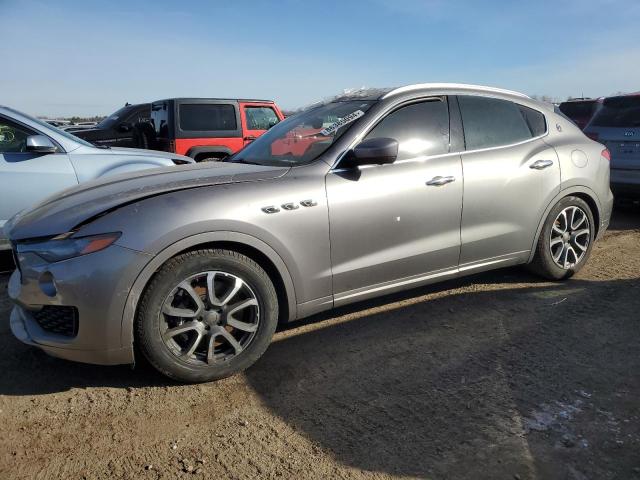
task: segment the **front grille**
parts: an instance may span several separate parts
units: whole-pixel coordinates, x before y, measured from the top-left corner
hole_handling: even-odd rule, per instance
[[[69,337],[76,337],[78,330],[78,313],[76,307],[66,306],[44,306],[41,310],[33,313],[33,316],[42,329],[48,332]]]

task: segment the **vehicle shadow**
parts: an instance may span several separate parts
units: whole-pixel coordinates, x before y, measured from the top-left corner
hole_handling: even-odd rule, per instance
[[[633,203],[628,201],[623,203],[617,203],[613,211],[612,216],[611,223],[609,227],[609,231],[640,230],[640,203]]]
[[[630,401],[640,395],[640,333],[637,312],[640,307],[640,279],[607,281],[574,280],[563,284],[544,284],[479,292],[469,289],[449,293],[435,290],[422,301],[393,304],[393,310],[374,303],[368,310],[343,310],[325,324],[309,323],[281,334],[257,365],[245,372],[250,383],[272,412],[348,467],[394,475],[443,478],[565,478],[568,472],[554,471],[551,462],[539,460],[551,454],[528,442],[525,429],[541,405],[580,405],[587,397],[605,403],[624,391]],[[634,455],[616,455],[613,468],[624,474],[634,468]],[[594,449],[574,452],[576,462],[587,461],[594,453]],[[561,426],[547,435],[556,434],[558,443],[571,427]],[[469,465],[482,465],[482,473],[469,471]],[[610,441],[592,438],[594,445]]]
[[[423,288],[335,310],[282,329],[264,356],[244,374],[249,386],[260,396],[266,408],[347,467],[396,475],[445,478],[496,478],[491,472],[505,471],[521,477],[558,478],[558,472],[548,471],[550,463],[538,460],[549,454],[530,444],[524,432],[529,418],[542,404],[572,403],[584,392],[601,400],[622,392],[636,400],[640,394],[640,330],[637,325],[640,302],[640,279],[593,281],[576,279],[563,283],[540,282],[521,269],[506,269]],[[132,388],[175,385],[144,364],[141,368],[91,366],[55,359],[12,338],[5,323],[0,329],[0,395],[35,395],[91,387]],[[614,467],[625,473],[635,466],[633,456],[618,455]],[[468,465],[482,465],[484,473],[470,474]],[[585,462],[594,451],[577,452]],[[8,300],[1,298],[0,309],[5,312]]]
[[[37,395],[67,391],[73,388],[106,387],[121,388],[136,388],[154,386],[181,385],[157,373],[144,358],[140,352],[136,352],[136,362],[135,369],[131,366],[104,366],[85,364],[54,358],[36,348],[22,344],[11,335],[8,319],[12,304],[5,293],[0,298],[0,315],[7,321],[0,323],[0,348],[4,353],[0,358],[0,395]],[[521,269],[514,268],[490,272],[473,277],[467,277],[379,298],[337,309],[296,322],[280,326],[279,331],[285,332],[306,325],[314,324],[350,312],[359,312],[397,302],[402,303],[433,292],[441,292],[477,281],[485,283],[510,281],[519,282],[540,282],[539,278]],[[0,277],[0,291],[5,291],[5,286],[8,276]]]

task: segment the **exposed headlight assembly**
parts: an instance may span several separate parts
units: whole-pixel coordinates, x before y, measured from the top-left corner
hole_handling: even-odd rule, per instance
[[[73,238],[69,236],[73,233],[70,233],[61,235],[49,240],[38,242],[25,242],[17,244],[17,249],[19,254],[32,253],[49,262],[56,262],[102,250],[106,248],[112,244],[121,236],[120,232]]]

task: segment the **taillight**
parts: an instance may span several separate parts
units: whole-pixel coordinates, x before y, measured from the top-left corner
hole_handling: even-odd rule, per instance
[[[611,160],[611,155],[609,150],[605,148],[601,153],[601,156],[605,158],[610,162]]]
[[[585,135],[589,138],[595,141],[597,141],[599,137],[599,134],[595,132],[585,132]]]

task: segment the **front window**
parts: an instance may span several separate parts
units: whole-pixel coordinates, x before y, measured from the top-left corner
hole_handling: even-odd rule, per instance
[[[98,123],[97,127],[100,128],[106,128],[104,129],[110,128],[118,122],[122,122],[130,113],[133,108],[132,106],[125,106],[118,110],[114,113],[110,115]]]
[[[274,110],[268,107],[245,107],[246,127],[249,130],[267,130],[277,124],[279,120]]]
[[[26,152],[26,143],[27,137],[34,134],[34,133],[14,123],[0,117],[0,153],[17,153]]]
[[[21,115],[27,118],[32,122],[35,123],[44,129],[45,135],[49,132],[53,132],[67,139],[82,145],[87,146],[93,147],[92,144],[52,125],[44,121],[17,111],[8,107],[4,107],[5,109],[18,115]],[[43,132],[36,132],[39,133],[43,133]]]
[[[305,111],[292,116],[272,128],[229,160],[233,162],[248,163],[270,166],[295,166],[309,163],[319,157],[365,114],[375,102],[358,100],[360,101],[343,101],[328,103]]]

